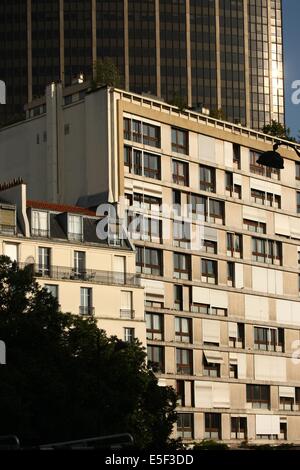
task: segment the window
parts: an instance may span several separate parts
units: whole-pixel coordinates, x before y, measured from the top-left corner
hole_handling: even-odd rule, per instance
[[[296,406],[297,404],[300,408],[300,387],[296,387],[295,390],[295,400]]]
[[[146,145],[159,148],[161,146],[160,141],[160,127],[145,123],[142,124],[143,132],[143,144]]]
[[[173,225],[173,245],[177,247],[188,248],[191,241],[190,228],[191,227],[190,223],[179,221],[181,220],[174,220]]]
[[[203,216],[205,221],[207,221],[208,213],[208,201],[207,197],[194,194],[189,195],[189,203],[191,211],[193,217],[197,219],[197,215],[199,215]]]
[[[230,364],[229,367],[229,377],[232,378],[237,379],[238,377],[238,365],[236,364]]]
[[[83,239],[83,221],[81,216],[73,215],[69,214],[68,219],[68,235],[69,239],[78,241],[82,241]]]
[[[0,207],[0,228],[1,232],[10,235],[14,235],[16,232],[16,212],[15,208],[8,208],[1,206]]]
[[[211,307],[210,312],[211,315],[222,316],[227,316],[227,309],[218,307]]]
[[[294,398],[290,397],[286,397],[280,396],[280,410],[291,411],[293,410],[294,402]]]
[[[247,418],[245,417],[231,417],[231,439],[247,439]]]
[[[38,250],[38,273],[43,276],[50,276],[50,263],[51,249],[49,248],[43,247],[39,247]]]
[[[229,256],[237,258],[242,258],[242,235],[234,233],[227,233],[227,256]]]
[[[157,243],[161,243],[162,233],[162,224],[161,220],[152,218],[146,217],[140,214],[130,212],[128,215],[128,230],[130,237],[136,240],[142,240],[151,241]]]
[[[207,253],[210,253],[217,254],[217,242],[209,240],[203,240],[202,252],[203,251]]]
[[[124,118],[124,139],[128,140],[132,140],[134,142],[143,143],[144,145],[148,145],[154,147],[160,147],[160,127],[146,123],[142,123],[142,122],[135,119]]]
[[[123,290],[125,291],[121,291],[121,300],[120,317],[126,319],[133,319],[135,315],[135,313],[133,309],[133,295],[132,291],[127,291]]]
[[[183,380],[176,380],[176,384],[177,400],[177,405],[180,406],[184,407],[185,405],[185,381]]]
[[[267,385],[246,385],[247,404],[248,403],[252,403],[252,408],[269,409],[270,407],[270,387]]]
[[[250,151],[250,172],[256,174],[270,178],[277,179],[275,180],[280,180],[280,170],[278,169],[266,167],[257,163],[258,158],[260,157],[261,153],[254,151]]]
[[[295,174],[296,180],[300,180],[300,163],[296,162],[295,163]]]
[[[184,310],[183,309],[183,286],[181,285],[174,285],[174,309],[180,311]]]
[[[271,328],[258,327],[254,327],[254,349],[266,351],[279,351],[279,350],[283,351],[284,347],[284,330],[280,328],[279,329]]]
[[[236,144],[233,144],[233,167],[236,169],[240,169],[241,167],[241,149],[240,145]]]
[[[219,363],[215,363],[207,362],[207,361],[204,355],[203,356],[203,374],[204,376],[215,377],[220,377],[220,365]]]
[[[253,237],[252,240],[252,260],[263,263],[278,265],[282,265],[282,246],[281,242],[274,241],[257,238]]]
[[[164,372],[164,351],[163,347],[159,346],[148,346],[147,348],[148,366],[155,372],[165,373]]]
[[[80,314],[83,315],[93,315],[94,313],[94,309],[92,305],[92,290],[91,288],[81,287],[80,290]]]
[[[297,192],[297,212],[299,215],[300,211],[300,192]]]
[[[188,131],[176,128],[172,128],[172,151],[175,152],[183,154],[188,155],[189,151],[188,144]]]
[[[244,324],[242,323],[234,323],[231,325],[235,325],[234,329],[229,330],[229,346],[233,348],[244,348],[244,340],[245,336],[244,329],[245,331]]]
[[[281,208],[281,196],[275,194],[267,193],[263,191],[252,189],[251,190],[251,201],[255,203],[260,205],[264,205],[276,208]]]
[[[140,247],[136,247],[136,268],[138,273],[150,274],[159,276],[162,275],[163,270],[162,263],[162,254],[161,250],[149,248]]]
[[[191,312],[196,313],[205,314],[209,315],[210,313],[210,305],[206,304],[203,304],[192,302],[191,301],[190,306]]]
[[[266,234],[266,223],[260,222],[255,221],[251,220],[244,219],[243,222],[243,228],[248,231],[253,232],[264,234]]]
[[[181,279],[189,280],[191,277],[191,259],[190,255],[187,255],[178,253],[174,253],[173,255],[174,265],[174,272],[173,274],[174,278]]]
[[[233,262],[227,262],[227,285],[231,287],[235,287],[235,266]]]
[[[181,191],[179,190],[172,190],[172,195],[173,209],[174,215],[180,216],[181,212]]]
[[[217,413],[205,413],[205,432],[204,437],[210,439],[221,439],[221,414]]]
[[[177,438],[193,438],[193,414],[191,413],[177,413]]]
[[[147,210],[158,212],[163,201],[159,198],[152,196],[139,193],[134,193],[133,200],[133,206],[141,208]]]
[[[133,328],[124,328],[124,341],[130,343],[134,342],[135,334],[135,329]]]
[[[180,342],[191,343],[192,341],[192,332],[191,334],[192,328],[192,323],[191,319],[179,317],[175,317],[175,341]]]
[[[130,173],[137,175],[155,179],[160,180],[161,178],[161,167],[160,162],[161,158],[159,155],[151,154],[147,152],[143,152],[139,150],[133,149],[131,147],[125,146],[124,149],[124,162],[125,166],[128,166]]]
[[[225,194],[230,197],[232,197],[236,199],[241,199],[242,195],[242,190],[241,185],[235,184],[234,185],[233,178],[233,173],[229,172],[225,172]]]
[[[201,262],[201,281],[207,283],[213,284],[217,284],[218,281],[217,276],[218,278],[217,267],[217,261],[208,259],[202,259]]]
[[[159,341],[163,340],[163,319],[162,315],[154,313],[146,313],[146,329],[147,327],[146,333],[147,339],[152,340],[159,340]]]
[[[200,166],[200,190],[211,192],[216,192],[216,187],[215,170],[214,168],[201,165]]]
[[[74,251],[74,270],[73,268],[75,278],[84,278],[86,273],[86,256],[85,252],[79,251]]]
[[[32,211],[32,226],[31,230],[32,236],[44,237],[48,237],[49,235],[49,228],[48,213],[44,211]]]
[[[287,422],[285,422],[281,421],[280,424],[280,436],[279,438],[283,440],[287,440]],[[277,437],[276,435],[275,438]]]
[[[45,284],[45,286],[44,286],[51,295],[58,300],[58,285],[50,284]]]
[[[157,296],[157,300],[153,300],[147,299],[145,301],[145,306],[147,307],[156,308],[160,308],[160,309],[164,308],[164,305],[163,296],[157,295],[155,295],[156,298]],[[152,295],[153,296],[154,298],[154,295]],[[161,300],[163,301],[160,301]]]
[[[211,223],[220,224],[224,224],[224,202],[219,200],[209,199],[209,220]]]
[[[191,375],[193,374],[192,359],[192,350],[184,349],[176,349],[176,360],[177,374]]]
[[[173,176],[173,183],[184,186],[189,186],[189,166],[187,162],[183,162],[178,160],[172,160]]]

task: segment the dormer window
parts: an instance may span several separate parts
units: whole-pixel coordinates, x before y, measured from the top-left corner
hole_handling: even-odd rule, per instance
[[[1,233],[9,234],[15,234],[16,230],[16,216],[15,209],[13,208],[8,207],[0,206],[0,229]]]
[[[68,238],[71,240],[79,241],[83,241],[83,220],[81,216],[75,215],[70,215],[69,213],[68,218]]]
[[[31,230],[32,236],[44,237],[48,237],[49,235],[49,217],[48,212],[42,211],[34,211],[36,210],[32,211],[32,226]]]

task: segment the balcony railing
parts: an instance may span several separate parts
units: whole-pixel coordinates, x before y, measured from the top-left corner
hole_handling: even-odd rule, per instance
[[[31,230],[32,236],[40,237],[44,237],[45,238],[49,237],[49,231],[48,229],[32,228]]]
[[[134,319],[135,317],[135,311],[131,309],[120,309],[120,318],[127,319]]]
[[[91,306],[80,306],[79,309],[79,314],[82,315],[86,315],[93,316],[95,313],[95,308]]]
[[[17,234],[16,233],[16,226],[14,225],[0,224],[0,232],[4,234],[13,235]]]
[[[141,278],[135,274],[110,271],[87,269],[81,272],[73,268],[58,266],[45,266],[34,264],[27,265],[24,263],[19,263],[19,267],[23,270],[25,266],[30,266],[35,277],[40,277],[58,280],[78,280],[91,283],[113,285],[126,285],[139,287],[141,284]]]

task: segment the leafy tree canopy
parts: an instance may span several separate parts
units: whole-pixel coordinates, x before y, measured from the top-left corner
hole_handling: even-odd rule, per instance
[[[102,60],[97,60],[94,66],[94,76],[93,87],[106,85],[114,87],[121,87],[121,79],[120,74],[118,68],[112,59],[106,58]]]
[[[290,128],[288,128],[284,126],[280,123],[275,120],[272,120],[270,124],[266,125],[262,128],[262,132],[266,134],[267,134],[280,138],[294,142],[296,142],[296,139],[291,136],[290,131],[291,133]]]
[[[34,281],[30,268],[20,269],[6,257],[0,257],[0,339],[6,342],[7,364],[0,366],[0,435],[16,434],[23,444],[39,444],[85,438],[127,432],[132,433],[139,448],[157,448],[167,443],[175,418],[176,394],[172,388],[158,386],[156,376],[146,367],[144,350],[138,342],[128,344],[115,337],[107,337],[104,331],[98,329],[95,319],[60,312],[56,299]]]

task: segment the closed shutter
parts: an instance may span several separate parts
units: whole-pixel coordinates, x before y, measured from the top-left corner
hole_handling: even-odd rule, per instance
[[[280,386],[279,389],[279,396],[282,397],[286,397],[295,399],[295,389],[294,387],[290,387]]]
[[[9,257],[10,257],[12,261],[18,261],[18,245],[16,244],[5,243],[4,248],[4,254]]]
[[[269,415],[256,415],[256,435],[279,435],[280,433],[280,418],[279,416]]]
[[[15,224],[15,211],[11,209],[7,209],[1,208],[0,211],[0,224],[3,225],[14,226]]]
[[[212,383],[206,382],[195,381],[195,407],[200,408],[212,408],[213,400],[213,398]]]
[[[214,382],[213,385],[213,407],[218,408],[230,408],[230,395],[229,384],[227,383],[220,383]]]
[[[238,328],[237,323],[231,322],[229,322],[228,325],[228,336],[231,338],[237,338],[238,336]]]
[[[203,336],[203,340],[204,342],[221,344],[220,343],[220,322],[215,320],[208,320],[204,319],[203,321],[202,319]]]
[[[130,291],[121,291],[121,308],[125,310],[132,310],[132,292]]]

